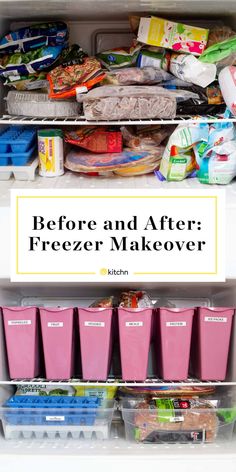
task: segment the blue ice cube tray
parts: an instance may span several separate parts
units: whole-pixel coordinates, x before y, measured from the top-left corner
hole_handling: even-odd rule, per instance
[[[99,398],[93,397],[77,397],[55,396],[28,396],[13,396],[3,405],[7,409],[4,416],[7,423],[13,425],[55,425],[83,425],[90,426],[94,424],[96,418],[97,410],[101,402]]]
[[[13,125],[7,128],[0,133],[0,153],[3,154],[12,153],[17,154],[21,154],[25,153],[34,146],[36,142],[37,130],[35,127],[29,127]]]
[[[0,166],[7,166],[11,165],[16,166],[25,166],[31,159],[33,157],[36,146],[35,145],[27,151],[26,152],[16,153],[17,152],[2,153],[0,150]]]

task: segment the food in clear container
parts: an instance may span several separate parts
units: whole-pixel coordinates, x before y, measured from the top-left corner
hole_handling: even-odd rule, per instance
[[[135,440],[150,443],[175,442],[213,442],[217,436],[218,424],[218,420],[215,407],[210,400],[196,398],[187,398],[182,397],[178,398],[157,398],[150,401],[142,401],[136,405],[137,412],[134,413],[134,428]]]

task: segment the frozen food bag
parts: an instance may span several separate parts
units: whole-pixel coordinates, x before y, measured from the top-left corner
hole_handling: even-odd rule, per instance
[[[207,48],[208,48],[215,44],[220,43],[227,40],[232,37],[236,36],[236,32],[235,32],[228,26],[222,25],[224,26],[215,26],[214,28],[210,29],[210,32],[208,37]]]
[[[111,400],[116,397],[117,387],[109,386],[108,387],[104,386],[75,386],[74,388],[75,392],[75,396],[90,397],[96,397],[102,400]]]
[[[201,141],[207,143],[208,139],[208,132],[209,128],[207,123],[189,123],[187,122],[178,126],[170,137],[169,139],[162,158],[159,171],[157,172],[157,176],[162,180],[171,180],[180,181],[188,177],[195,175],[196,165],[193,150],[193,145]]]
[[[151,299],[147,292],[141,291],[126,291],[128,292],[123,292],[121,293],[119,303],[119,307],[130,308],[142,308],[153,307],[153,304]]]
[[[172,76],[167,72],[163,70],[159,70],[152,67],[147,67],[141,68],[137,67],[128,68],[118,69],[112,71],[108,71],[104,80],[103,79],[103,84],[118,85],[147,85],[156,84],[166,80],[170,80]]]
[[[135,65],[136,63],[139,52],[142,46],[135,41],[130,48],[125,47],[123,48],[117,48],[101,52],[96,56],[101,63],[104,68],[110,69],[114,69],[124,67],[130,67]]]
[[[85,57],[82,63],[63,66],[63,64],[56,67],[48,73],[47,77],[50,87],[49,98],[59,99],[75,97],[78,89],[78,93],[87,91],[102,80],[105,76],[101,69],[99,61],[93,57]]]
[[[54,22],[37,24],[21,28],[15,31],[11,31],[4,36],[0,41],[0,54],[11,54],[15,52],[21,52],[25,53],[30,51],[36,49],[46,46],[55,46],[63,44],[67,41],[68,37],[68,29],[66,23],[59,21]]]
[[[114,297],[112,296],[109,297],[100,299],[94,301],[89,307],[94,308],[112,308],[114,305]]]
[[[214,44],[206,49],[199,59],[201,62],[208,63],[217,63],[231,55],[231,54],[236,52],[236,36],[232,37],[219,43]]]
[[[33,50],[26,53],[17,52],[13,54],[0,56],[0,77],[4,78],[22,75],[27,75],[44,70],[52,66],[55,61],[61,53],[63,49],[64,45],[58,45],[56,46],[48,46],[42,47],[38,49]]]
[[[197,58],[192,55],[186,54],[172,54],[170,60],[170,67],[169,69],[172,74],[178,78],[196,85],[200,86],[204,88],[213,82],[216,78],[216,68],[215,64],[201,63]]]
[[[174,131],[174,126],[170,126],[166,125],[162,127],[159,125],[148,125],[146,126],[138,126],[134,127],[130,126],[125,127],[121,127],[122,136],[124,145],[132,149],[139,150],[155,150],[159,149],[159,145]],[[163,146],[161,146],[161,154],[163,151]]]
[[[236,116],[236,67],[232,66],[231,67],[227,67],[222,70],[219,75],[219,82],[222,94],[225,101],[229,109],[234,116]]]
[[[64,137],[65,141],[76,146],[83,148],[95,153],[113,153],[118,153],[122,152],[122,133],[118,130],[100,126],[83,126],[78,129],[73,129],[65,132]]]

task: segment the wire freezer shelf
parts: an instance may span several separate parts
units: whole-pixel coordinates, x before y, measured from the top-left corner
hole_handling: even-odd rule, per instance
[[[59,118],[39,118],[18,116],[8,115],[4,115],[0,117],[0,124],[23,124],[32,125],[30,124],[39,125],[54,125],[52,124],[61,125],[108,125],[112,126],[115,125],[119,126],[124,125],[137,125],[176,124],[176,125],[184,122],[187,120],[193,123],[198,122],[203,123],[212,123],[216,121],[220,123],[227,122],[236,122],[236,117],[230,118],[218,118],[210,116],[202,117],[193,117],[189,115],[182,116],[178,116],[173,119],[160,119],[156,120],[152,119],[136,120],[131,120],[101,121],[90,121],[86,120],[84,116],[79,116],[64,118],[63,117]]]

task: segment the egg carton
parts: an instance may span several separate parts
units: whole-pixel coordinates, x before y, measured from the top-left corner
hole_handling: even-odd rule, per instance
[[[4,166],[0,166],[0,181],[5,181],[10,179],[12,175],[14,176],[15,180],[20,181],[31,181],[35,180],[36,169],[37,169],[39,162],[38,158],[34,158],[34,159],[30,161],[25,165],[20,166],[8,165]]]
[[[109,438],[109,424],[95,424],[92,426],[65,426],[65,425],[57,427],[51,426],[46,427],[42,425],[36,425],[32,426],[26,425],[12,425],[6,424],[3,420],[3,426],[4,434],[6,439],[33,439],[31,438],[40,439],[46,438],[51,439],[65,439],[69,438],[76,439],[94,439],[105,440]]]

